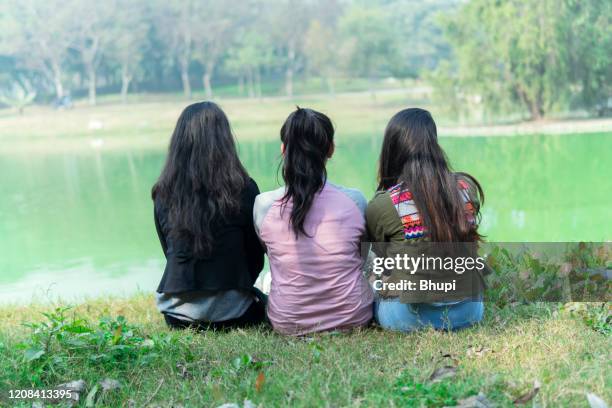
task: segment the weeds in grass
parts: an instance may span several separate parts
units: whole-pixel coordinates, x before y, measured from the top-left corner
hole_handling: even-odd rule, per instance
[[[419,381],[415,376],[409,373],[403,373],[396,381],[394,385],[394,398],[402,402],[402,406],[408,407],[437,406],[452,406],[456,404],[458,398],[470,392],[475,392],[478,390],[464,389],[466,384],[456,381],[449,380],[438,382]]]
[[[578,318],[588,327],[604,335],[610,336],[612,333],[612,304],[608,302],[589,303],[583,302],[574,302],[572,303],[567,303],[561,307],[561,311],[569,313],[569,314]]]
[[[232,367],[236,373],[246,370],[250,369],[259,371],[268,366],[272,364],[270,361],[262,361],[254,359],[251,355],[247,354],[243,354],[232,361]]]
[[[118,366],[130,364],[145,365],[160,355],[156,351],[155,340],[141,336],[138,327],[128,324],[123,315],[115,318],[107,317],[100,318],[96,327],[92,325],[84,319],[66,316],[71,307],[56,308],[53,312],[43,313],[47,320],[37,323],[29,323],[25,324],[31,331],[29,338],[25,341],[18,344],[16,348],[23,350],[24,374],[32,385],[42,385],[50,374],[65,371],[69,367],[87,360],[90,364],[99,365],[108,364]],[[164,336],[159,336],[160,343],[164,341]]]
[[[579,243],[570,246],[562,256],[551,257],[525,249],[518,251],[511,251],[501,246],[493,246],[486,260],[494,272],[487,278],[488,289],[486,294],[488,300],[493,302],[499,307],[519,303],[543,301],[553,302],[586,301],[611,301],[612,281],[608,276],[612,261],[608,243],[600,244]]]

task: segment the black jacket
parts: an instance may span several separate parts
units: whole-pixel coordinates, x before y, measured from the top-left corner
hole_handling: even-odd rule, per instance
[[[180,240],[171,240],[168,235],[169,229],[167,211],[160,202],[156,199],[154,215],[156,228],[167,262],[163,276],[156,292],[171,294],[200,290],[220,290],[241,289],[250,290],[262,269],[264,264],[264,251],[255,231],[253,223],[253,205],[259,190],[254,180],[250,179],[241,195],[241,207],[239,213],[226,220],[213,220],[213,225],[216,225],[213,235],[213,245],[211,253],[204,258],[193,257],[191,243]]]

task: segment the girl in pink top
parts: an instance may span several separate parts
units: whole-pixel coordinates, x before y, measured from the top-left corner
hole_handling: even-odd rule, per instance
[[[272,279],[267,314],[275,330],[283,334],[300,335],[320,331],[352,328],[366,325],[372,318],[373,292],[361,272],[362,261],[360,245],[365,236],[365,197],[357,190],[344,188],[327,182],[326,162],[334,153],[333,126],[328,116],[313,110],[299,108],[287,118],[281,130],[281,150],[283,154],[283,176],[285,187],[258,195],[254,207],[254,219],[257,233],[267,249]]]

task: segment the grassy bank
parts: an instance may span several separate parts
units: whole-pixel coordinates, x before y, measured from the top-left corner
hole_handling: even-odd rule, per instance
[[[84,407],[87,395],[94,406],[211,406],[247,400],[262,406],[453,406],[463,399],[480,393],[497,406],[511,406],[516,399],[529,399],[534,392],[534,383],[541,384],[532,401],[539,406],[588,406],[586,394],[593,393],[608,401],[612,400],[610,336],[567,308],[553,303],[496,308],[490,303],[484,321],[480,326],[456,333],[428,331],[412,334],[398,334],[370,328],[347,334],[340,333],[322,334],[302,339],[281,337],[264,328],[204,333],[169,331],[163,324],[150,295],[137,295],[128,299],[98,299],[61,311],[50,306],[6,307],[0,309],[0,403],[10,406],[16,402],[8,400],[7,389],[50,388],[69,381],[83,379],[87,385],[80,401]],[[120,388],[104,391],[100,384],[106,379],[118,380]],[[25,322],[43,322],[47,325],[23,326]]]
[[[33,106],[22,117],[14,113],[0,116],[0,141],[7,142],[0,145],[0,152],[19,150],[37,151],[66,150],[127,148],[132,149],[166,147],[171,132],[182,109],[190,102],[182,99],[153,97],[125,105],[114,103],[103,104],[94,107],[79,105],[69,111],[57,111],[47,107]],[[338,133],[347,134],[381,132],[391,115],[410,100],[404,92],[379,93],[374,99],[369,93],[342,94],[334,98],[324,95],[315,95],[289,99],[280,97],[257,99],[216,99],[226,112],[239,140],[265,140],[276,139],[281,125],[291,111],[298,105],[315,107],[328,113],[334,120]]]
[[[27,109],[24,115],[5,109],[0,111],[0,153],[24,152],[83,151],[118,149],[131,150],[160,149],[165,147],[180,112],[190,102],[173,95],[134,95],[133,101],[124,105],[115,100],[102,100],[98,106],[91,107],[80,101],[72,110],[58,111],[46,106],[34,106]],[[612,119],[574,120],[508,124],[496,126],[449,127],[447,122],[422,94],[413,92],[409,89],[380,90],[374,95],[369,92],[340,93],[333,97],[324,94],[299,96],[292,99],[281,97],[270,97],[259,99],[237,98],[215,98],[227,113],[239,141],[244,140],[277,140],[281,124],[296,105],[311,107],[325,112],[333,119],[338,136],[381,135],[390,117],[399,110],[412,106],[430,108],[440,127],[439,132],[441,136],[497,136],[523,134],[591,133],[596,132],[604,133],[612,131]]]

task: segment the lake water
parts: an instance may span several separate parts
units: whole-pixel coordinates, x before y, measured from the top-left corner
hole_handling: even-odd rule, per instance
[[[77,154],[0,155],[0,302],[6,302],[53,299],[59,296],[71,298],[109,293],[124,294],[138,290],[153,291],[163,271],[162,254],[153,225],[150,189],[162,166],[165,152],[145,151],[101,152],[95,151]],[[441,139],[455,169],[472,173],[482,184],[486,195],[482,228],[489,241],[597,241],[610,240],[612,184],[612,134],[581,135],[450,138]],[[381,139],[357,136],[349,139],[338,137],[336,153],[330,164],[329,175],[333,182],[359,188],[370,198],[374,192],[376,165]],[[265,142],[240,142],[240,155],[262,191],[277,187],[278,141]]]

